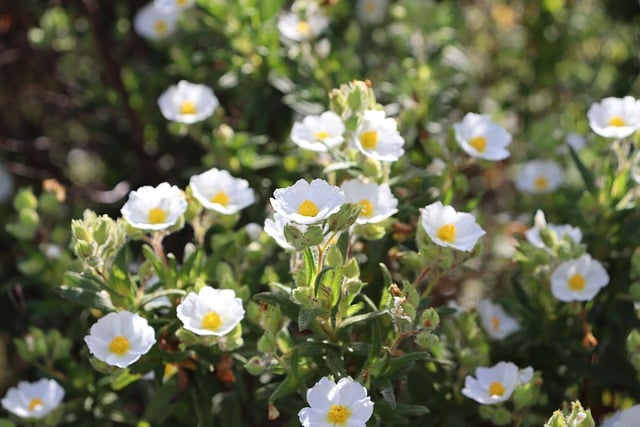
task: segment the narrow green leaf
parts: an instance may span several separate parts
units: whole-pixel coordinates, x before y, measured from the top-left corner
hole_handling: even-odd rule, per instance
[[[139,380],[144,375],[140,374],[132,374],[128,369],[124,369],[115,377],[111,383],[111,386],[114,391],[117,391],[122,389],[128,385]]]
[[[110,298],[101,291],[92,290],[81,287],[60,286],[53,289],[55,293],[63,298],[80,305],[84,307],[88,307],[95,308],[102,311],[107,312],[115,311],[115,307],[112,304]]]
[[[297,319],[300,308],[296,303],[291,300],[289,296],[281,292],[265,292],[254,295],[254,300],[265,303],[274,305],[279,307],[284,315],[291,319]]]
[[[582,178],[586,188],[590,193],[595,194],[596,192],[596,188],[594,178],[592,173],[582,162],[574,148],[567,144],[569,151],[570,155],[580,174]]]
[[[344,320],[340,326],[340,329],[343,329],[357,323],[366,322],[384,315],[388,313],[386,311],[378,311],[364,314],[351,317]]]
[[[377,387],[380,391],[385,401],[394,409],[395,409],[397,405],[396,401],[395,394],[393,387],[390,381],[386,379],[381,379],[377,381],[378,387]]]

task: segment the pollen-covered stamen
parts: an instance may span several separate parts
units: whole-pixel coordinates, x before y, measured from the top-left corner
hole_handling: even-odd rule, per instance
[[[316,204],[310,200],[306,199],[301,203],[300,204],[298,208],[298,214],[309,217],[314,217],[318,214],[319,210]]]
[[[543,176],[538,176],[534,181],[534,187],[539,190],[543,190],[547,188],[549,184],[549,183],[547,178]]]
[[[180,104],[180,114],[183,115],[192,115],[197,113],[197,108],[196,106],[193,102],[186,100]]]
[[[502,397],[504,394],[506,390],[505,386],[500,382],[496,381],[491,383],[488,390],[491,397]]]
[[[123,336],[117,336],[112,339],[109,345],[109,349],[111,353],[121,356],[125,355],[131,348],[129,340]]]
[[[149,210],[148,215],[148,222],[151,224],[160,224],[165,223],[167,218],[167,213],[162,209],[157,207]]]
[[[209,200],[213,203],[216,203],[226,207],[229,203],[230,202],[230,198],[227,193],[223,191],[219,191]]]
[[[306,35],[310,33],[311,29],[310,25],[306,21],[302,20],[297,23],[296,27],[297,31],[301,34]]]
[[[571,290],[576,291],[581,291],[585,288],[586,284],[585,278],[581,274],[577,273],[573,275],[568,279],[568,286]]]
[[[486,148],[487,142],[487,140],[482,136],[477,136],[472,138],[471,138],[468,143],[471,147],[475,148],[478,152],[484,152]]]
[[[371,130],[363,132],[360,136],[360,140],[362,147],[368,150],[372,150],[376,148],[378,144],[378,133]]]
[[[619,127],[625,126],[625,122],[623,118],[620,116],[614,116],[610,118],[609,123],[610,126]]]
[[[492,316],[490,319],[492,327],[494,331],[498,331],[500,329],[501,323],[501,319],[496,316]]]
[[[153,26],[155,32],[159,34],[162,34],[166,32],[168,28],[168,26],[166,22],[162,20],[159,20],[155,22]]]
[[[438,229],[436,233],[437,238],[445,242],[450,243],[454,243],[456,236],[456,228],[454,224],[445,224]]]
[[[28,406],[29,411],[33,412],[43,406],[44,406],[44,402],[39,398],[35,397],[30,400]]]
[[[328,412],[327,419],[328,423],[337,424],[343,426],[349,418],[351,414],[350,409],[343,405],[335,404],[331,406]]]
[[[218,330],[222,324],[222,321],[219,314],[214,311],[206,313],[202,320],[202,328],[214,331]]]
[[[373,216],[373,205],[370,200],[366,199],[363,199],[358,202],[358,204],[361,208],[360,216],[369,217]]]
[[[189,0],[176,0],[176,4],[181,7],[186,5],[188,1]]]
[[[328,132],[324,131],[319,131],[314,134],[314,137],[316,140],[323,141],[329,137],[330,135]]]

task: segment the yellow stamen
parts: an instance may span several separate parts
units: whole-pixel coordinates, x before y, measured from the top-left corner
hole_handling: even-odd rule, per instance
[[[322,141],[323,141],[331,135],[328,132],[324,131],[319,131],[314,134],[315,139]]]
[[[163,383],[165,382],[176,374],[179,370],[177,365],[172,363],[167,363],[169,364],[165,364],[163,375],[163,380],[162,378]]]
[[[180,108],[180,114],[183,115],[189,115],[196,114],[197,112],[197,108],[195,104],[190,101],[186,100],[181,103]]]
[[[176,0],[176,4],[181,7],[186,5],[188,0]]]
[[[44,405],[44,403],[41,399],[36,397],[37,398],[32,398],[29,403],[28,406],[29,411],[33,411]]]
[[[491,383],[488,390],[491,397],[495,396],[499,397],[503,396],[506,390],[504,386],[501,382],[496,381],[496,382]]]
[[[306,199],[299,205],[298,210],[298,214],[305,216],[312,217],[316,216],[318,214],[319,210],[316,204],[310,200]]]
[[[230,199],[228,195],[223,191],[220,191],[214,195],[210,200],[212,203],[216,203],[226,207],[229,203]]]
[[[297,31],[301,34],[306,35],[310,33],[311,29],[310,25],[305,21],[299,21],[296,26]]]
[[[361,208],[360,216],[369,217],[373,216],[373,204],[367,199],[362,199],[362,200],[358,202],[358,204]]]
[[[615,116],[610,118],[609,123],[610,126],[620,127],[625,126],[625,122],[623,118],[620,116]]]
[[[491,324],[494,331],[498,331],[500,329],[501,321],[497,316],[492,316],[490,320],[491,320]]]
[[[534,181],[534,187],[539,190],[543,190],[547,188],[549,184],[547,178],[543,176],[538,176]]]
[[[210,330],[215,331],[220,328],[222,322],[220,317],[218,313],[214,311],[212,311],[205,314],[202,321],[202,328]]]
[[[568,279],[568,286],[571,290],[576,291],[581,291],[585,288],[586,284],[585,277],[578,273],[573,275]]]
[[[346,421],[350,418],[351,412],[349,408],[342,405],[335,404],[331,406],[328,412],[327,421],[332,424],[337,424],[341,426],[345,425]]]
[[[167,213],[162,209],[157,207],[149,210],[148,217],[148,222],[151,224],[161,224],[165,222],[166,222],[167,217]]]
[[[162,34],[166,32],[168,28],[168,26],[166,22],[161,20],[159,20],[154,23],[154,31],[159,34]]]
[[[468,144],[477,150],[477,151],[481,153],[485,151],[487,143],[486,139],[482,136],[476,136],[469,140]]]
[[[436,235],[439,239],[448,243],[454,243],[456,236],[456,229],[455,225],[451,224],[446,224],[437,229]]]
[[[126,337],[122,336],[115,336],[109,345],[110,352],[115,354],[119,356],[123,356],[129,351],[131,346],[129,341]]]
[[[360,140],[362,147],[368,150],[372,150],[376,148],[378,143],[378,133],[375,131],[364,131],[360,136]]]

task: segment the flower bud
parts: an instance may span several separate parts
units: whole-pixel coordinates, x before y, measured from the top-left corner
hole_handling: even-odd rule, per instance
[[[15,210],[20,211],[24,209],[37,209],[38,205],[38,202],[31,188],[21,188],[16,195],[14,199],[13,205]]]
[[[433,308],[429,308],[424,310],[421,316],[420,321],[421,326],[428,330],[434,330],[438,326],[440,322],[440,318],[438,312]]]

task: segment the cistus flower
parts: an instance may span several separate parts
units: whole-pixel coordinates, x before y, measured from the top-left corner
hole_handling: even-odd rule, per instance
[[[467,113],[464,117],[462,121],[454,124],[455,138],[462,149],[468,154],[473,157],[494,161],[498,161],[509,157],[510,153],[505,148],[510,144],[512,137],[506,130],[497,124],[492,122],[487,116],[473,113]]]
[[[340,145],[344,140],[343,134],[345,131],[345,126],[340,117],[335,113],[331,111],[327,111],[319,115],[306,116],[301,122],[295,122],[292,127],[291,136],[292,141],[301,148],[317,152],[325,152],[329,149]]]
[[[599,427],[638,427],[638,420],[640,420],[640,405],[635,405],[625,409],[617,411],[612,415],[605,419],[605,421]]]
[[[625,98],[608,97],[603,99],[599,102],[593,103],[588,110],[587,115],[591,129],[598,135],[608,138],[624,138],[634,133],[640,126],[640,101],[630,96],[623,97]]]
[[[198,293],[192,292],[188,293],[184,300],[177,307],[176,312],[185,329],[192,332],[197,335],[206,336],[222,336],[233,330],[240,322],[244,318],[245,312],[240,298],[237,298],[235,292],[229,289],[215,289],[208,286],[203,286]]]
[[[202,204],[205,209],[212,210],[227,215],[231,215],[236,213],[255,202],[255,196],[247,181],[243,179],[234,177],[227,171],[213,168],[205,172],[191,177],[190,180],[190,186],[193,196]]]
[[[64,397],[65,393],[64,389],[55,381],[51,379],[41,379],[35,382],[20,381],[16,387],[9,388],[6,394],[1,401],[2,407],[17,416],[23,418],[42,418],[54,411],[61,403]]]
[[[468,375],[465,378],[465,385],[461,392],[467,397],[476,401],[481,404],[490,405],[505,401],[510,398],[518,383],[518,376],[519,370],[516,364],[502,361],[491,367],[478,367],[475,372],[475,377]]]
[[[295,2],[291,12],[284,12],[279,15],[277,22],[277,27],[283,39],[287,41],[300,42],[314,39],[328,27],[329,23],[329,19],[323,15],[315,3],[309,2],[304,3],[304,10],[297,6],[300,4]]]
[[[534,227],[527,230],[524,234],[527,241],[533,246],[537,248],[550,250],[550,248],[545,244],[540,235],[540,232],[544,227],[554,232],[559,240],[560,240],[567,236],[576,243],[580,243],[582,239],[582,233],[580,229],[567,224],[563,225],[547,224],[543,211],[538,210],[535,216]]]
[[[180,12],[187,8],[191,7],[195,4],[195,0],[154,0],[154,5],[159,9],[167,13],[171,13]]]
[[[342,378],[337,383],[323,376],[313,387],[307,391],[307,401],[310,406],[302,409],[298,412],[299,420],[303,427],[365,427],[368,419],[372,416],[374,404],[368,396],[366,388],[350,378]]]
[[[456,212],[454,208],[450,206],[445,206],[439,201],[426,206],[422,211],[421,216],[421,225],[433,242],[438,245],[444,247],[449,247],[463,251],[471,251],[482,236],[487,233],[476,223],[476,217],[470,213]]]
[[[109,313],[93,324],[88,335],[83,338],[93,356],[109,365],[124,368],[135,362],[143,355],[147,353],[156,342],[154,329],[148,323],[146,319],[134,313],[127,311]]]
[[[356,7],[357,14],[360,20],[369,24],[378,24],[382,22],[386,16],[389,0],[358,0]]]
[[[144,186],[130,193],[127,201],[121,209],[122,217],[127,221],[135,228],[143,230],[154,231],[166,229],[174,225],[187,208],[187,202],[182,191],[177,187],[164,182],[155,187],[148,186]]]
[[[520,329],[520,326],[517,320],[513,317],[507,314],[501,306],[487,299],[484,299],[479,302],[477,307],[481,323],[483,327],[491,339],[500,340],[506,338],[507,336]]]
[[[293,185],[289,187],[276,189],[274,192],[274,197],[270,199],[273,208],[278,213],[290,221],[305,225],[314,224],[326,220],[329,216],[338,211],[345,202],[345,197],[343,192],[337,186],[332,186],[325,181],[320,179],[315,179],[309,183],[302,178]]]
[[[585,254],[576,259],[565,261],[558,265],[551,275],[551,290],[553,295],[562,302],[579,301],[589,301],[598,293],[600,289],[608,284],[609,280],[609,276],[601,263],[594,259],[589,254]]]
[[[381,161],[397,161],[404,153],[403,146],[405,141],[398,131],[397,126],[397,122],[392,118],[387,118],[385,112],[381,110],[364,110],[363,115],[362,122],[358,130],[354,133],[353,142],[356,148],[366,156]]]
[[[285,226],[289,224],[295,227],[303,233],[307,230],[307,226],[294,223],[288,220],[288,218],[275,212],[272,219],[268,217],[265,221],[264,228],[265,233],[272,237],[281,248],[292,251],[295,250],[294,246],[288,243],[284,233]]]
[[[515,181],[515,185],[517,189],[525,193],[539,194],[552,192],[560,186],[564,180],[564,173],[562,168],[557,162],[549,160],[533,160],[523,164],[519,173]]]
[[[347,202],[359,205],[361,208],[360,216],[356,219],[356,224],[376,223],[381,221],[394,215],[397,211],[398,200],[394,197],[388,184],[365,183],[358,180],[347,180],[340,185],[345,195]]]
[[[182,80],[176,85],[170,86],[166,91],[162,93],[157,102],[162,115],[168,120],[186,124],[190,124],[204,120],[212,115],[219,105],[219,101],[210,87],[202,84],[197,84]]]
[[[142,37],[151,40],[157,40],[165,38],[171,35],[175,32],[177,26],[176,23],[180,13],[168,12],[155,6],[154,3],[149,3],[138,10],[134,18],[133,26],[136,33]]]

